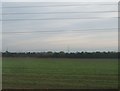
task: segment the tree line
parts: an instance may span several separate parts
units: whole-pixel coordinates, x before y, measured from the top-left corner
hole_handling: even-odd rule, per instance
[[[9,52],[7,51],[2,53],[2,57],[29,57],[44,58],[118,58],[118,52],[70,52],[70,53],[62,51],[58,52],[54,52],[50,51],[46,52],[18,52],[20,53],[14,52]]]

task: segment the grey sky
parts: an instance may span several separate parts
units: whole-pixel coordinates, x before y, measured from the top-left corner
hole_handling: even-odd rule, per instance
[[[38,2],[40,3],[3,3],[3,28],[3,32],[7,32],[3,34],[3,51],[7,50],[12,51],[67,51],[67,48],[69,45],[70,51],[117,51],[118,47],[117,49],[118,39],[117,41],[118,34],[117,17],[116,19],[118,13],[117,12],[102,12],[104,11],[117,11],[117,3],[113,2],[109,3],[100,2],[102,3],[88,3],[90,2],[84,3],[74,3],[70,2],[64,3],[61,2],[57,3],[51,3],[45,2],[47,3],[42,3]],[[11,7],[32,6],[49,6],[53,4],[53,7],[35,7],[9,8],[4,8],[5,7]],[[59,12],[92,12],[94,13],[59,13]],[[55,20],[28,20],[30,19],[49,19],[47,18],[52,19],[50,18],[55,18]],[[37,13],[35,14],[5,14],[7,13]],[[36,14],[43,12],[41,13],[50,12],[58,12],[53,14]],[[58,5],[76,5],[78,6],[59,6],[58,8]],[[27,20],[20,20],[22,21],[17,20],[17,21],[13,19],[27,19]],[[100,4],[112,4],[110,5],[98,5]],[[72,18],[82,18],[80,19],[70,19]],[[94,19],[84,19],[86,18],[96,18]],[[10,20],[8,19],[12,19],[11,21],[4,21],[5,20]],[[80,5],[82,4],[91,4],[89,5]],[[95,13],[96,12],[101,12],[103,13]],[[65,18],[70,18],[68,19]],[[14,32],[12,33],[9,32]]]
[[[3,2],[119,2],[119,0],[0,0]]]

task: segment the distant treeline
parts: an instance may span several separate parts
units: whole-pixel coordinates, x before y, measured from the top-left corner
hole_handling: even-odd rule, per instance
[[[18,52],[20,53],[14,52],[9,52],[7,51],[2,53],[2,57],[30,57],[45,58],[118,58],[118,52],[71,52],[69,53],[61,51],[62,52],[50,52],[52,51],[46,52]]]

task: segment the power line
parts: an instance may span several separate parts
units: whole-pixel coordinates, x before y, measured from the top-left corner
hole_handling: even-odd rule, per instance
[[[94,11],[92,12],[46,12],[34,13],[4,13],[0,14],[1,15],[11,15],[18,14],[16,15],[21,14],[56,14],[69,13],[108,13],[119,12],[117,11]]]
[[[63,5],[43,5],[39,6],[41,5],[37,6],[16,6],[12,7],[14,6],[10,7],[3,7],[5,6],[1,7],[0,8],[27,8],[34,7],[32,8],[37,7],[55,7],[68,6],[81,6],[88,5],[86,6],[91,5],[101,5],[99,6],[104,5],[119,5],[117,4],[97,4],[93,3],[95,4],[82,4],[72,5],[74,4],[70,5],[71,4],[67,5],[69,4]]]
[[[103,30],[114,30],[119,28],[101,28],[103,29],[97,28],[99,29],[81,29],[67,30],[56,30],[52,31],[54,30],[50,31],[51,30],[47,31],[31,31],[17,32],[12,31],[10,32],[1,32],[4,34],[20,34],[33,33],[52,33],[65,32],[84,32],[92,30],[94,31]]]
[[[48,18],[34,19],[4,19],[0,20],[1,21],[24,21],[28,20],[26,21],[37,20],[35,21],[44,20],[72,20],[85,19],[105,19],[112,18],[116,18],[116,19],[120,17],[82,17],[84,18],[80,17],[82,18]]]

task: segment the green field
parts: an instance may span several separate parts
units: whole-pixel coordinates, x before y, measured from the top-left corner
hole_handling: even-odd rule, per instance
[[[117,88],[118,84],[118,60],[116,59],[63,59],[55,58],[57,59],[49,58],[50,59],[44,58],[3,58],[3,88],[31,89],[75,89],[87,89],[100,88],[104,89],[113,88]]]

